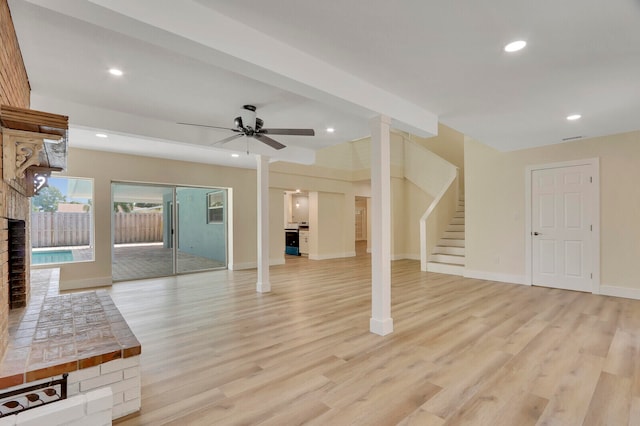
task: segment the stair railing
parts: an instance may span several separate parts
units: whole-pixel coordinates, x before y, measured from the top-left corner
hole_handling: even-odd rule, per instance
[[[435,245],[438,236],[444,231],[455,211],[455,205],[458,199],[458,179],[459,171],[457,167],[414,141],[404,139],[404,173],[406,178],[434,198],[420,220],[420,249],[421,271],[427,271],[428,255]],[[436,224],[429,225],[435,219]]]
[[[433,200],[423,215],[420,220],[420,251],[421,271],[427,271],[427,264],[429,260],[429,254],[435,246],[437,241],[437,237],[442,234],[449,222],[455,211],[455,204],[459,198],[458,181],[459,172],[457,166],[454,174]],[[438,212],[440,217],[433,226],[428,226],[428,222],[434,218]],[[430,228],[433,233],[428,233]]]

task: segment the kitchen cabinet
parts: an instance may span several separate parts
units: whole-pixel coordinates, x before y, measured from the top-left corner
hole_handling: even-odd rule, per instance
[[[299,250],[300,254],[304,254],[308,255],[309,253],[309,231],[301,231],[303,230],[299,231]]]

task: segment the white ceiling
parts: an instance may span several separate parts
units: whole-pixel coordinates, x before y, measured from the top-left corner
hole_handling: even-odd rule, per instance
[[[502,151],[556,143],[573,136],[591,137],[640,129],[640,4],[639,0],[619,0],[603,4],[601,0],[484,1],[414,0],[399,3],[386,0],[352,0],[338,3],[303,0],[182,0],[178,3],[171,0],[13,0],[9,2],[32,88],[32,107],[70,115],[70,120],[83,137],[71,138],[71,145],[120,151],[132,149],[165,157],[165,151],[200,161],[253,167],[253,158],[231,159],[229,150],[244,152],[247,147],[243,140],[218,149],[209,146],[229,133],[177,125],[179,121],[229,126],[243,104],[255,104],[267,127],[314,127],[317,137],[277,137],[289,147],[277,153],[254,142],[248,150],[290,161],[313,163],[313,150],[369,135],[368,120],[377,113],[389,114],[398,126],[429,134],[431,113],[443,123]],[[528,48],[513,55],[502,52],[503,45],[515,39],[527,39]],[[113,136],[106,141],[92,139],[92,129],[103,129]],[[118,80],[105,72],[111,66],[121,67],[126,74]],[[568,122],[565,117],[575,112],[584,115],[578,122]],[[323,131],[328,125],[338,129],[333,135]]]

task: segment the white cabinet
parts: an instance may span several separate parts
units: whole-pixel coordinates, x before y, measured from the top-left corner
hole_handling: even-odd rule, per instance
[[[308,256],[309,250],[309,231],[299,231],[299,252],[302,254],[307,254]]]

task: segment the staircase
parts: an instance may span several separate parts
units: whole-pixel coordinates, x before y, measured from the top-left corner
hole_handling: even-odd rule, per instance
[[[465,205],[464,198],[460,198],[455,213],[450,223],[434,249],[427,264],[427,271],[462,276],[464,272],[465,258]]]

